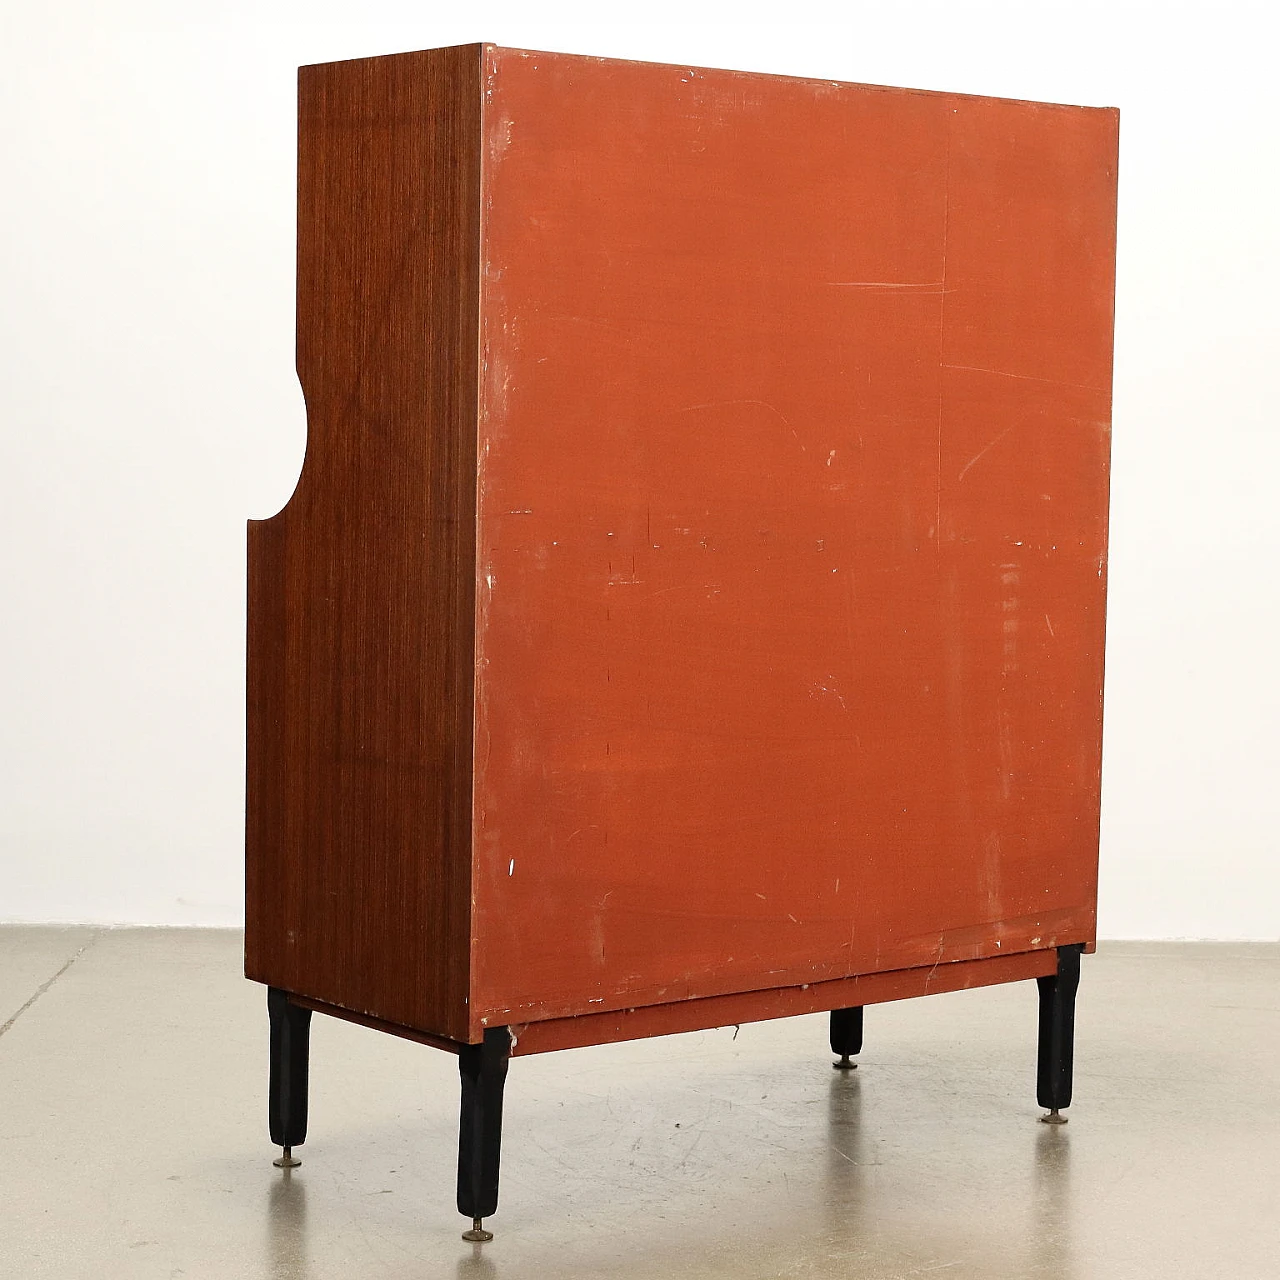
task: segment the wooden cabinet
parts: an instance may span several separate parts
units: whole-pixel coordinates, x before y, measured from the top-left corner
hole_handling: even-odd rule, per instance
[[[296,493],[278,516],[249,526],[247,973],[289,1001],[454,1049],[497,1043],[501,1057],[717,1025],[1037,976],[1051,995],[1061,966],[1095,938],[1118,114],[1102,110],[512,50],[484,44],[307,67],[300,72],[298,369],[308,409],[308,449]]]

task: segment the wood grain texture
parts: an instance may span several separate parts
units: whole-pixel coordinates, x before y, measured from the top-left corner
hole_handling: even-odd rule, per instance
[[[470,870],[480,125],[480,47],[469,46],[302,68],[299,75],[298,373],[307,402],[308,449],[298,488],[284,511],[249,528],[248,748],[246,974],[274,986],[428,1032],[466,1038],[470,941]]]
[[[533,1021],[966,960],[1092,939],[1095,927],[1116,175],[1116,112],[499,49],[487,55],[483,256],[473,1023]]]

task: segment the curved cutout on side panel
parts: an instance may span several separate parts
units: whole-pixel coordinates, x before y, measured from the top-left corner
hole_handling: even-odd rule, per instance
[[[302,431],[302,454],[283,501],[271,509],[267,515],[249,517],[247,522],[250,527],[267,524],[282,516],[295,502],[303,487],[303,481],[308,469],[308,459],[311,453],[311,416],[305,389],[298,374],[295,385],[301,403]]]

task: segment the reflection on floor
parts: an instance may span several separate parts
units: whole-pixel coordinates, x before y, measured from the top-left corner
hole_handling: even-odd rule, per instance
[[[451,1056],[317,1016],[313,1023],[311,1131],[297,1171],[274,1170],[265,1127],[265,994],[240,977],[240,935],[226,932],[7,928],[0,930],[0,1275],[64,1280],[147,1277],[540,1280],[545,1277],[838,1277],[853,1280],[940,1275],[952,1280],[1266,1280],[1280,1275],[1280,1116],[1275,1100],[1280,1046],[1280,945],[1108,944],[1083,962],[1072,1122],[1060,1130],[1036,1124],[1034,983],[869,1008],[860,1070],[832,1072],[821,1016],[515,1060],[507,1082],[502,1199],[490,1245],[465,1245],[453,1204],[458,1076]]]

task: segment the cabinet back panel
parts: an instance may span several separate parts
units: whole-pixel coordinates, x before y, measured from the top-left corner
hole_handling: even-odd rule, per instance
[[[478,570],[473,1021],[525,1021],[1090,941],[1095,923],[1115,212],[1115,112],[504,50],[486,51]]]

